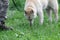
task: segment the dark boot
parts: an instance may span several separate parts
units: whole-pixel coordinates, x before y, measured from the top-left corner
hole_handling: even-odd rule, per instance
[[[13,29],[6,26],[5,25],[5,21],[1,21],[0,24],[0,28],[3,30],[11,30]]]

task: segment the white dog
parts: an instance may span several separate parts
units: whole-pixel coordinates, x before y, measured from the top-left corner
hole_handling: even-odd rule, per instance
[[[52,15],[51,11],[53,11],[55,15],[55,17],[56,19],[54,20],[58,21],[58,4],[57,0],[26,0],[25,7],[24,6],[25,15],[29,21],[31,25],[33,22],[34,18],[36,18],[37,14],[38,14],[40,21],[41,24],[43,24],[44,18],[43,10],[46,9],[47,12],[49,17],[49,19],[52,23]]]

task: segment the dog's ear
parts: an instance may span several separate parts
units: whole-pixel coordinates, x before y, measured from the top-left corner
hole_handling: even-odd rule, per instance
[[[25,13],[26,14],[27,14],[26,10]]]

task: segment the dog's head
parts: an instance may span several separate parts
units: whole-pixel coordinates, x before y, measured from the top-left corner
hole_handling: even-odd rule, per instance
[[[28,7],[25,11],[25,15],[28,20],[32,20],[34,17],[34,13],[33,9],[29,8]]]
[[[31,8],[27,8],[25,11],[25,15],[27,19],[31,24],[32,22],[32,21],[34,18],[34,10]]]

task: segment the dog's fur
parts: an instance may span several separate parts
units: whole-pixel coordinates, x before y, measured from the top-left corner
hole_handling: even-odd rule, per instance
[[[52,21],[52,15],[51,11],[53,11],[55,15],[55,20],[58,21],[58,4],[57,0],[26,0],[24,9],[25,13],[25,17],[26,16],[28,20],[31,19],[32,19],[32,24],[35,17],[36,19],[37,14],[38,14],[40,21],[41,24],[43,24],[44,18],[43,10],[46,9],[46,11],[49,17],[49,21],[53,22]]]

